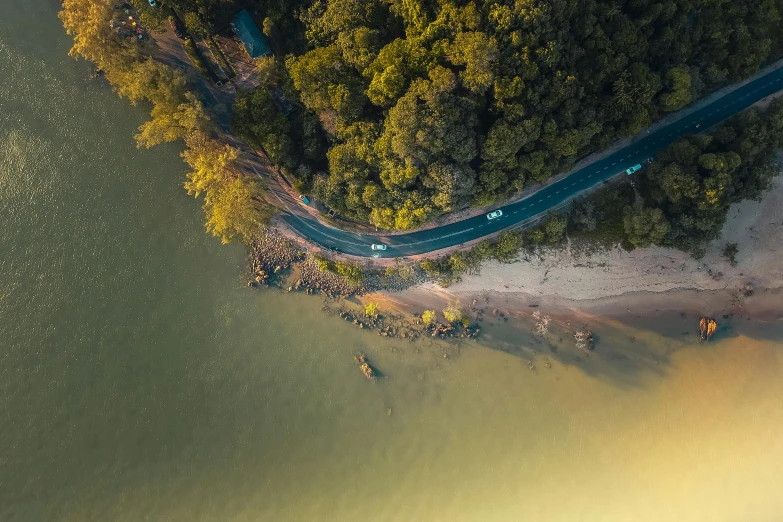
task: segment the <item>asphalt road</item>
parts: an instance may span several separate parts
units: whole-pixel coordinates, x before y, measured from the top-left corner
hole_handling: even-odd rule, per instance
[[[667,147],[683,135],[695,134],[717,124],[767,96],[783,89],[783,69],[778,69],[760,77],[682,118],[630,144],[607,157],[571,173],[559,181],[545,187],[522,200],[500,207],[503,213],[502,217],[490,221],[485,214],[436,228],[397,235],[379,235],[361,234],[341,230],[322,224],[306,212],[295,211],[296,205],[302,205],[289,197],[286,206],[293,211],[282,214],[282,219],[300,235],[328,248],[333,248],[340,252],[369,258],[375,253],[371,248],[372,243],[383,243],[389,247],[381,253],[383,257],[401,257],[429,252],[468,242],[510,228],[524,226],[548,210],[559,207],[580,193],[619,174],[625,175],[625,169],[646,160]]]

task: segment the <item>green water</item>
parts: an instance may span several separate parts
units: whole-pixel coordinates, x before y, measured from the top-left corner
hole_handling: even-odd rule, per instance
[[[5,0],[0,7],[0,240],[0,521],[317,521],[658,520],[777,520],[783,509],[779,486],[783,481],[783,356],[775,335],[725,338],[707,350],[676,339],[620,325],[607,325],[600,332],[605,354],[626,349],[632,335],[636,340],[623,359],[599,355],[577,365],[565,347],[550,358],[520,330],[489,331],[484,344],[452,345],[386,341],[321,313],[319,299],[275,292],[248,291],[241,278],[246,254],[240,246],[224,247],[203,232],[200,206],[181,189],[185,171],[176,144],[139,152],[131,139],[145,112],[118,99],[102,82],[89,79],[89,67],[66,56],[70,43],[56,19],[57,2]],[[375,384],[364,380],[351,358],[361,349],[390,377]]]

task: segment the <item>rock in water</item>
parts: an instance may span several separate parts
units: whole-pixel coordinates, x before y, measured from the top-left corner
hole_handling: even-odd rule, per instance
[[[712,318],[706,317],[701,317],[699,324],[699,335],[700,341],[708,341],[717,329],[717,323]]]
[[[362,353],[361,353],[353,358],[357,365],[359,365],[361,372],[369,379],[374,381],[377,376],[378,372],[371,366],[367,357]]]

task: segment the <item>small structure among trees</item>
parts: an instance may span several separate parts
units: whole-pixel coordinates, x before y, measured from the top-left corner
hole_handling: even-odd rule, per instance
[[[231,22],[231,26],[235,34],[242,42],[249,56],[253,59],[272,55],[271,49],[266,39],[259,29],[247,10],[243,9],[236,14]]]

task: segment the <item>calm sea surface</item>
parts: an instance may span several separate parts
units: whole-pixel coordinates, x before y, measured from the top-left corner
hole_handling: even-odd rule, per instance
[[[577,351],[550,335],[554,348],[532,341],[527,332],[489,327],[482,343],[462,346],[385,341],[321,313],[319,298],[245,289],[241,276],[246,254],[240,246],[224,247],[203,232],[200,206],[181,189],[185,172],[177,144],[139,152],[131,139],[145,112],[117,98],[101,81],[90,80],[88,66],[66,56],[70,43],[55,15],[60,3],[46,0],[1,0],[0,5],[0,465],[0,521],[629,521],[771,521],[783,519],[783,350],[779,329],[729,333],[708,347],[691,344],[692,320],[670,326],[671,335],[654,334],[644,328],[608,324],[599,329],[600,349],[587,361],[574,361]],[[351,358],[361,349],[390,377],[375,384],[364,380]]]

